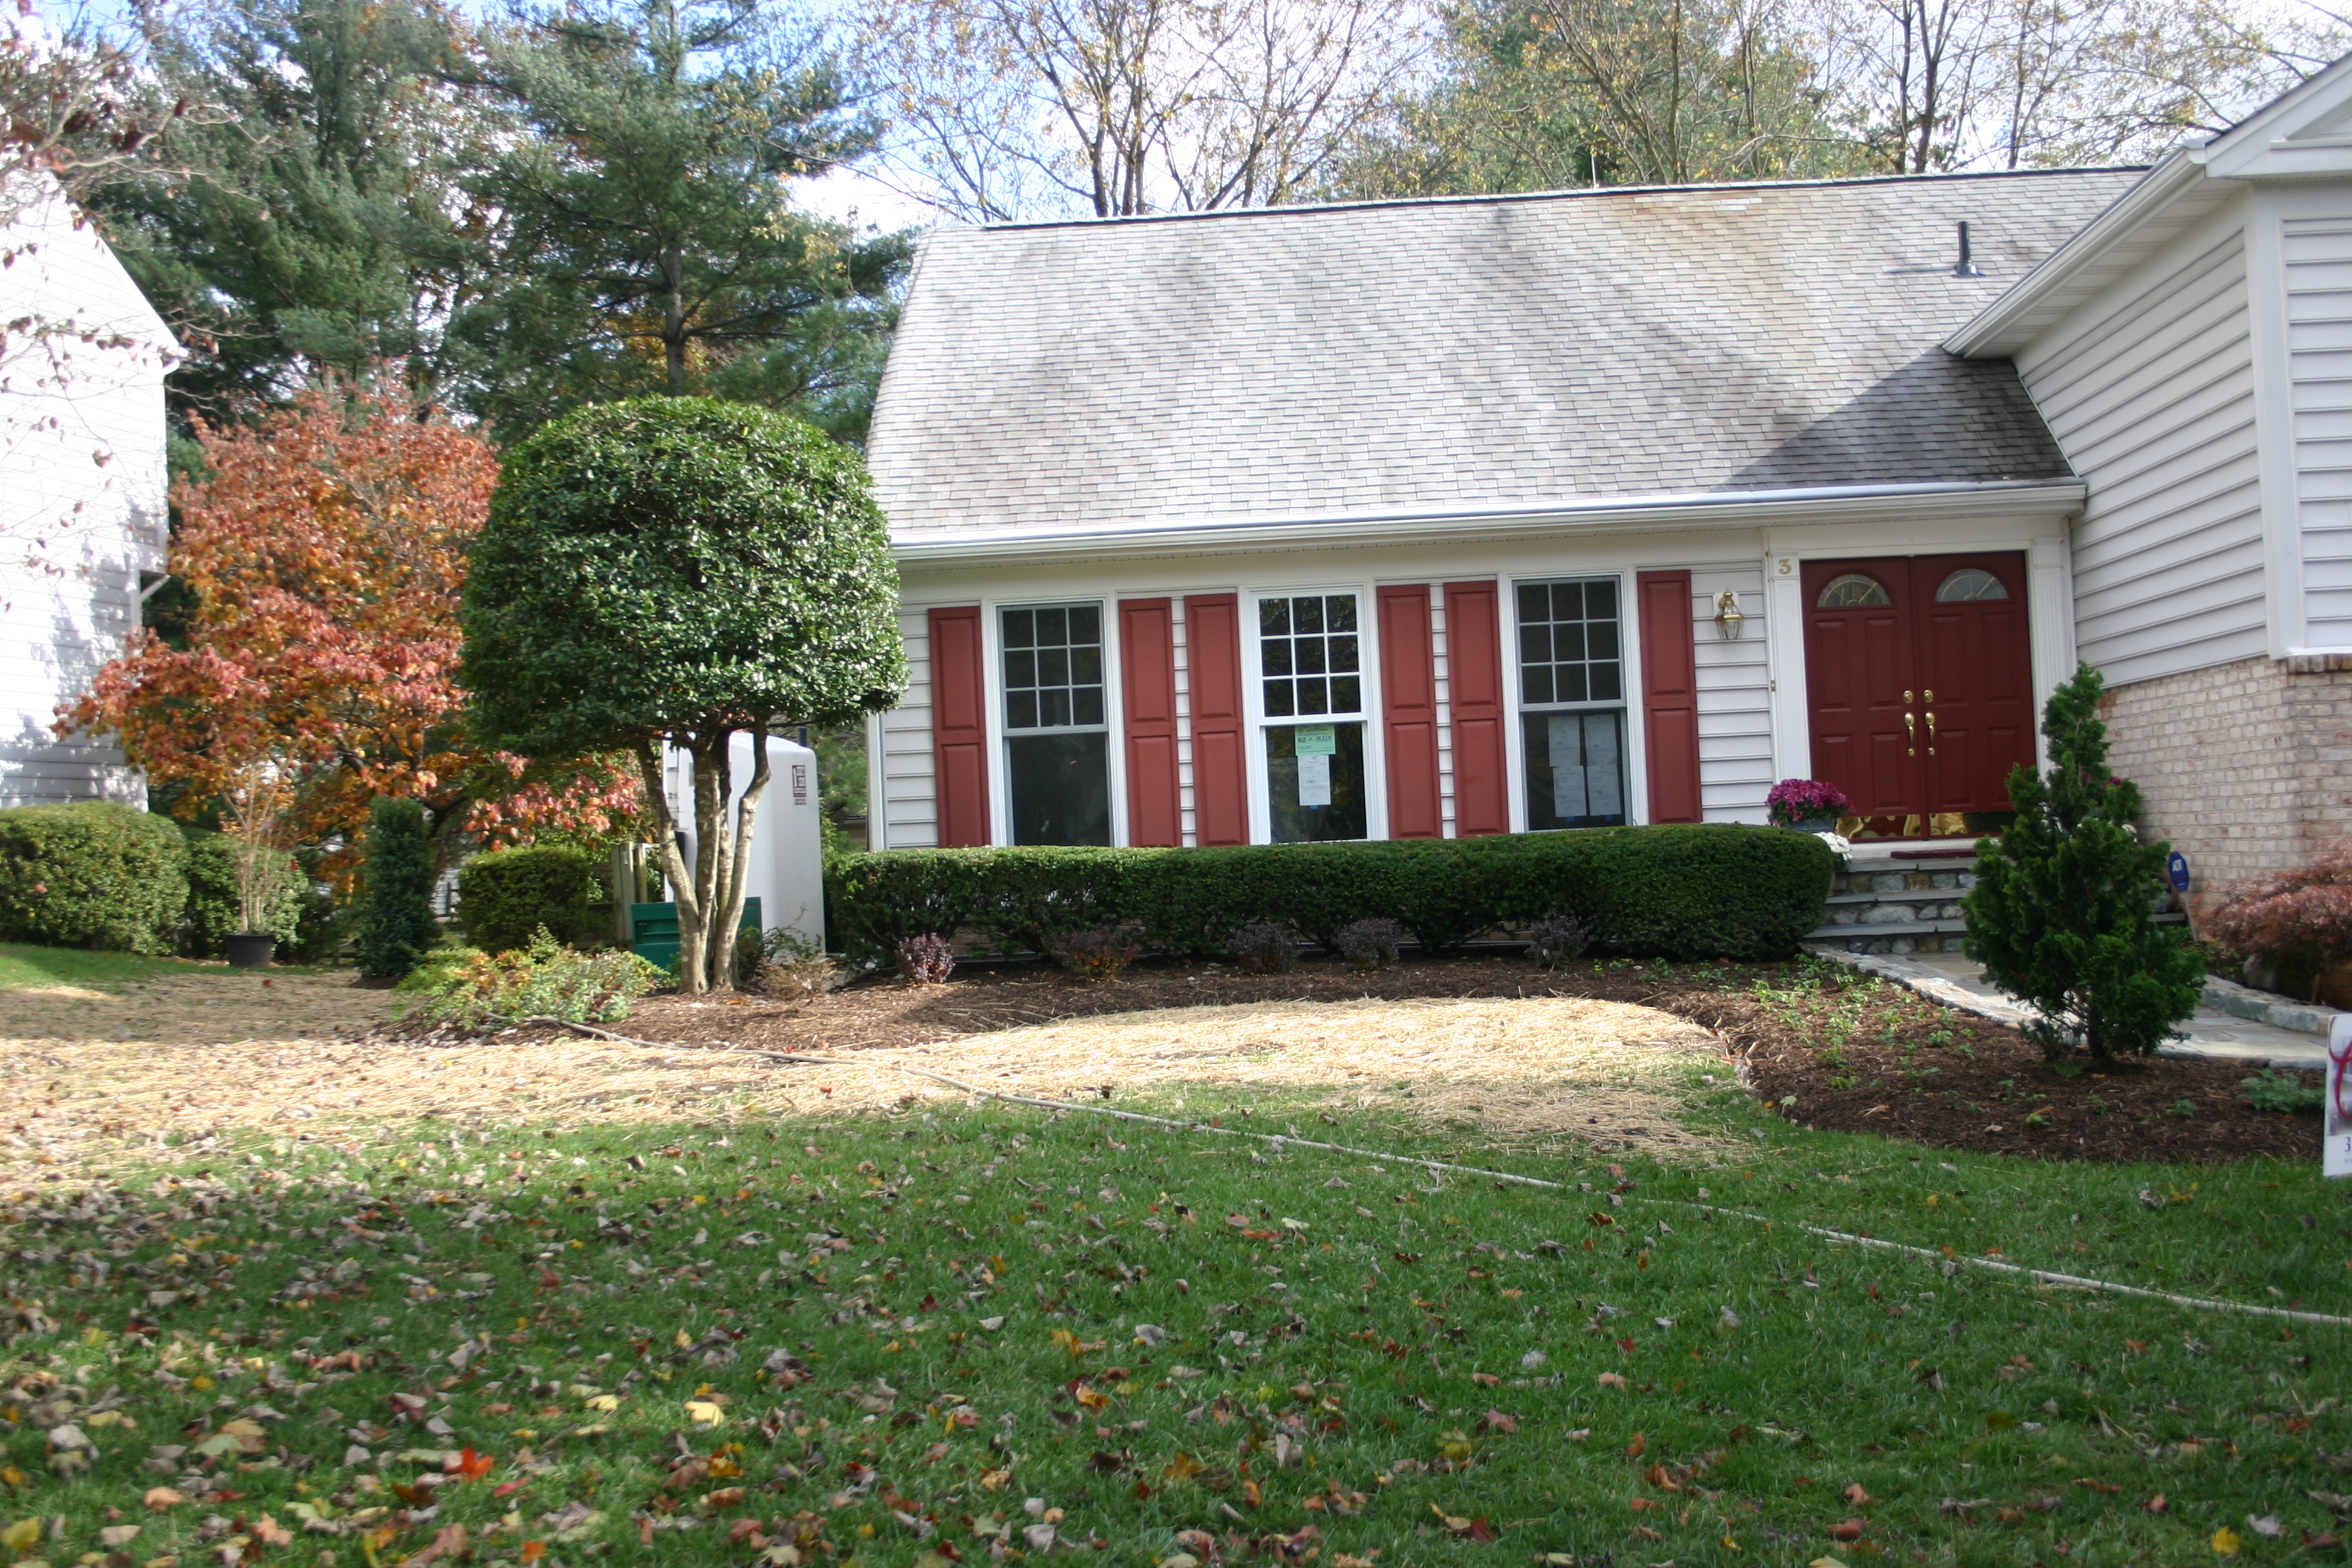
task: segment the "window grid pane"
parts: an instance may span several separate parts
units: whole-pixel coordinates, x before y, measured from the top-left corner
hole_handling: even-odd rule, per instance
[[[1353,595],[1297,595],[1259,601],[1264,711],[1268,718],[1354,714],[1360,711],[1362,700],[1356,599]]]
[[[1531,707],[1623,700],[1616,582],[1612,578],[1563,583],[1521,584],[1517,591],[1523,706]]]
[[[1008,731],[1100,728],[1106,720],[1099,606],[1074,605],[1002,611],[1005,726]]]

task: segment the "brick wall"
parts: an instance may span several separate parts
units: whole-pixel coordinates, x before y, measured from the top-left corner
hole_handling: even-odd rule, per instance
[[[2305,863],[2326,843],[2352,835],[2352,658],[2328,655],[2280,661],[2261,658],[2123,686],[2111,691],[2103,709],[2111,729],[2111,762],[2118,774],[2137,781],[2147,802],[2149,827],[2188,855],[2195,879],[2190,900],[2201,910],[2227,886]]]

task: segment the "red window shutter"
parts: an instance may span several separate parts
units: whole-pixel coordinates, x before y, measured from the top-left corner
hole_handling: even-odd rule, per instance
[[[1128,844],[1140,847],[1174,847],[1181,844],[1176,695],[1171,599],[1122,600],[1118,606],[1125,729],[1128,801]]]
[[[1435,670],[1430,590],[1427,585],[1381,587],[1377,591],[1389,811],[1389,834],[1391,838],[1433,838],[1442,837]]]
[[[1653,823],[1696,823],[1703,820],[1699,763],[1696,657],[1691,575],[1687,571],[1660,571],[1637,574],[1650,818]]]
[[[1444,585],[1452,728],[1455,830],[1458,837],[1500,834],[1509,831],[1507,759],[1502,669],[1498,584],[1492,582],[1453,583]]]
[[[1203,847],[1249,843],[1245,761],[1245,730],[1243,714],[1239,609],[1236,595],[1189,595],[1185,603],[1192,745],[1196,843]]]
[[[940,847],[982,847],[991,842],[987,777],[983,644],[981,609],[975,605],[929,611],[929,651],[938,841]]]

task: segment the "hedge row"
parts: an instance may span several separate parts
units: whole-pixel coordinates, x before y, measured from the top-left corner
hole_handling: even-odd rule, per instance
[[[468,944],[495,954],[527,947],[542,924],[561,942],[583,946],[601,934],[596,919],[600,908],[609,911],[609,896],[597,876],[604,859],[589,849],[554,843],[502,849],[478,855],[459,870],[457,917]]]
[[[166,816],[112,803],[85,802],[0,809],[0,940],[161,955],[218,956],[239,921],[232,846],[218,833],[184,826]],[[296,941],[309,901],[309,885],[289,855],[270,908],[269,929],[289,948]]]
[[[1676,959],[1782,957],[1822,921],[1835,858],[1817,837],[1771,827],[1674,826],[1600,829],[1474,838],[1188,849],[1018,848],[887,851],[838,857],[828,869],[830,917],[840,942],[854,958],[879,958],[911,935],[971,931],[996,952],[1045,952],[1055,934],[1089,927],[1123,926],[1160,950],[1186,956],[1216,956],[1236,928],[1271,920],[1330,950],[1340,928],[1360,918],[1393,918],[1426,949],[1448,949],[1487,931],[1524,926],[1549,913],[1576,914],[1594,931],[1596,951]]]

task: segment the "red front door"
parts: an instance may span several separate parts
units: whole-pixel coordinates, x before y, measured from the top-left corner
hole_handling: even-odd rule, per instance
[[[2016,552],[1981,554],[1877,558],[1806,563],[1802,573],[1813,774],[1843,789],[1861,816],[1911,819],[1899,832],[1958,832],[1958,824],[1933,825],[1933,817],[2008,810],[2006,778],[2012,764],[2033,761],[2033,713],[2024,557]]]

